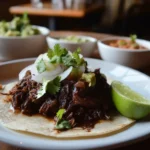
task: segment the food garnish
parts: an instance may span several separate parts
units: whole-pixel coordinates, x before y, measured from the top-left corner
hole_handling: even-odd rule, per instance
[[[54,63],[59,63],[63,64],[67,67],[71,66],[76,67],[78,67],[84,64],[85,62],[83,58],[84,57],[81,57],[80,53],[81,51],[82,50],[78,49],[74,52],[71,54],[64,48],[61,48],[59,44],[57,44],[54,46],[54,50],[50,49],[49,48],[48,54],[47,54],[50,60],[50,62],[56,64]]]
[[[140,119],[144,117],[150,113],[150,100],[147,99],[142,96],[138,93],[130,89],[129,87],[118,81],[113,81],[112,84],[112,98],[115,106],[120,113],[125,116],[134,119]]]
[[[59,110],[56,115],[57,119],[58,119],[56,124],[55,129],[63,130],[66,129],[70,129],[71,127],[70,123],[68,122],[70,121],[64,120],[63,121],[63,116],[66,111],[65,109],[59,109]]]
[[[65,57],[68,53],[68,52],[65,48],[61,48],[59,44],[57,44],[55,45],[53,50],[51,49],[48,50],[48,54],[47,54],[49,58],[51,63],[63,63],[63,57]]]
[[[42,54],[39,56],[35,62],[30,70],[32,75],[32,80],[42,83],[44,78],[45,79],[48,80],[52,80],[59,75],[64,72],[67,68],[72,67],[73,67],[69,74],[71,73],[71,76],[69,77],[76,78],[80,78],[83,72],[85,72],[87,64],[83,57],[80,53],[80,49],[78,49],[74,52],[72,53],[63,48],[59,47],[61,46],[57,44],[54,47],[54,49],[50,49],[49,48],[48,53]],[[19,75],[21,80],[23,77],[23,75]]]
[[[46,67],[45,63],[43,59],[41,59],[37,64],[37,66],[36,66],[39,73],[41,73],[45,71],[46,71]]]
[[[94,86],[95,86],[96,82],[96,78],[94,73],[83,73],[81,79],[82,79],[89,83],[89,87]]]
[[[72,128],[69,122],[70,121],[64,120],[59,120],[56,125],[55,129],[62,130],[67,129],[71,129]]]
[[[57,115],[58,120],[61,120],[63,116],[66,111],[65,109],[59,109],[57,113],[56,112],[56,117]]]
[[[136,34],[131,34],[130,37],[131,40],[134,44],[136,42],[137,36]]]
[[[39,98],[43,96],[46,92],[50,94],[56,94],[60,89],[60,83],[61,77],[57,76],[59,77],[57,77],[54,79],[50,81],[51,80],[44,80],[41,87],[40,88],[37,92],[37,98]]]

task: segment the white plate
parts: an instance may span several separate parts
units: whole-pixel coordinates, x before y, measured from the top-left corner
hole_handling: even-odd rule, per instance
[[[147,119],[137,122],[133,125],[127,129],[123,131],[116,134],[114,134],[110,136],[96,138],[78,139],[70,139],[66,140],[53,138],[48,138],[43,136],[39,136],[35,135],[16,132],[5,128],[1,126],[0,127],[0,141],[2,141],[10,144],[27,148],[42,149],[77,149],[103,148],[105,149],[109,148],[113,148],[117,146],[123,146],[124,144],[128,144],[134,141],[141,140],[146,137],[149,136],[150,132],[150,120],[149,118],[146,120]],[[101,68],[101,72],[105,74],[108,77],[117,80],[119,80],[131,86],[132,88],[145,96],[150,98],[150,78],[147,76],[139,72],[129,68],[123,66],[94,59],[87,59],[87,60],[89,64],[93,69],[96,68]],[[0,83],[7,83],[13,80],[17,79],[18,74],[20,70],[32,63],[34,59],[23,59],[21,60],[13,61],[5,63],[2,63],[0,66],[1,73],[0,78]]]

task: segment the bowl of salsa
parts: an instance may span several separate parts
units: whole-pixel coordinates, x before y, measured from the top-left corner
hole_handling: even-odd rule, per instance
[[[129,37],[112,37],[98,41],[98,49],[102,59],[112,62],[127,66],[134,68],[140,68],[150,65],[150,42],[146,40],[139,39],[138,40],[136,35],[132,35]]]

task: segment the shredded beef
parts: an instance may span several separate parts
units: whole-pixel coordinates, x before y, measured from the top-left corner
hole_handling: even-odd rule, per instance
[[[60,108],[67,108],[68,105],[70,100],[72,100],[72,95],[73,87],[75,82],[73,81],[65,80],[64,82],[63,80],[60,91],[58,95],[58,99]]]
[[[32,80],[31,79],[31,75],[28,71],[26,74],[26,75],[23,80],[22,80],[10,91],[10,95],[11,94],[13,95],[12,100],[12,105],[15,109],[19,109],[25,114],[30,115],[34,114],[38,112],[39,105],[36,103],[34,103],[34,101],[36,98],[37,91],[41,85],[41,84],[38,83]]]
[[[42,104],[39,110],[39,113],[46,116],[51,116],[52,114],[55,115],[58,109],[58,103],[55,97],[53,100],[50,96],[47,96],[47,100]]]
[[[107,83],[105,78],[101,75],[99,69],[98,69],[94,71],[96,78],[96,85],[92,87],[89,87],[88,83],[81,79],[77,81],[70,80],[66,79],[61,82],[61,87],[59,92],[55,95],[51,95],[47,93],[45,95],[38,99],[36,97],[38,89],[40,88],[41,84],[31,80],[31,76],[30,72],[27,72],[26,76],[9,92],[13,95],[12,100],[12,106],[16,109],[18,109],[23,113],[27,115],[32,115],[36,113],[40,113],[42,115],[50,117],[55,117],[57,112],[60,108],[63,108],[67,110],[63,116],[63,119],[69,121],[72,127],[77,126],[81,126],[85,127],[89,126],[93,127],[96,122],[101,119],[109,119],[108,111],[110,110],[112,106],[110,92],[110,87]]]

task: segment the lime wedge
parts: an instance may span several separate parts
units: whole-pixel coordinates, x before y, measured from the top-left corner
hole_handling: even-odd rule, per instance
[[[118,81],[113,81],[111,85],[112,93],[112,97],[114,104],[117,109],[122,115],[127,117],[129,118],[136,119],[140,119],[144,117],[150,113],[150,100],[148,100],[141,95],[130,89],[129,87]]]

